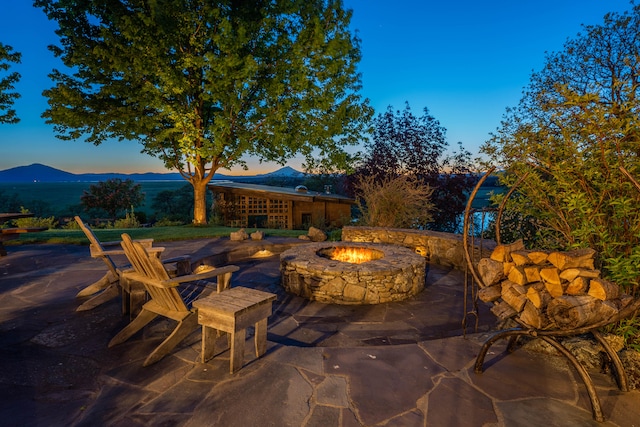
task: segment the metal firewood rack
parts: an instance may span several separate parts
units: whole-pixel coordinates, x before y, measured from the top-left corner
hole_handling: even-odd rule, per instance
[[[582,327],[569,330],[543,330],[534,328],[524,323],[516,317],[511,319],[517,326],[499,331],[490,336],[483,344],[476,359],[474,370],[476,374],[482,374],[485,357],[488,351],[493,344],[502,339],[508,339],[507,353],[513,352],[520,337],[533,337],[540,338],[554,348],[569,361],[585,384],[591,404],[593,417],[598,422],[604,422],[603,411],[593,382],[588,372],[572,353],[560,342],[560,338],[587,334],[591,334],[602,347],[613,366],[620,391],[629,392],[628,379],[621,361],[615,350],[608,344],[599,331],[603,327],[636,315],[640,308],[640,299],[636,299],[618,312],[616,316],[600,322]],[[472,203],[482,185],[495,168],[491,168],[481,178],[472,192],[467,204],[464,218],[463,243],[468,270],[474,279],[465,283],[465,295],[477,293],[477,287],[481,280],[475,266],[476,264],[469,250],[470,220],[472,209]],[[500,245],[500,220],[507,200],[519,184],[527,178],[524,174],[505,196],[497,212],[496,221],[496,242]],[[622,172],[627,176],[640,191],[640,185],[629,175],[627,171],[621,168]],[[471,285],[471,289],[466,288]]]

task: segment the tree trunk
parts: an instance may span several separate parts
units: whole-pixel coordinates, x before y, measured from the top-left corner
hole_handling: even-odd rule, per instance
[[[207,225],[207,214],[206,197],[207,185],[209,180],[205,179],[195,180],[195,179],[191,182],[194,189],[194,218],[193,223],[197,225]]]

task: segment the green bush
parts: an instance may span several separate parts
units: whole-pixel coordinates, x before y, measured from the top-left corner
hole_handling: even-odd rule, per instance
[[[127,212],[125,218],[116,220],[113,227],[117,229],[126,228],[140,228],[141,224],[134,212],[132,206],[131,213]]]
[[[16,227],[23,228],[38,228],[45,227],[48,229],[52,229],[56,228],[58,224],[54,216],[46,218],[36,217],[29,217],[12,220]],[[29,213],[29,210],[21,208],[21,213]]]

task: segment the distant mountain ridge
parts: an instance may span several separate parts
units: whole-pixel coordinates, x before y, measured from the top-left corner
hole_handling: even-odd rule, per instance
[[[76,174],[60,170],[43,164],[36,163],[26,166],[20,166],[0,171],[0,182],[8,183],[31,182],[94,182],[117,178],[124,179],[130,179],[134,181],[178,181],[183,180],[182,176],[178,173],[134,173],[130,174],[118,173],[94,173]],[[214,179],[237,181],[243,181],[262,180],[270,178],[303,178],[305,174],[287,166],[276,171],[265,174],[250,175],[244,176],[234,176],[215,173]]]

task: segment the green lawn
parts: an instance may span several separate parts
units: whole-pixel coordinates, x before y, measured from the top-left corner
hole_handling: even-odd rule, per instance
[[[196,226],[189,225],[185,226],[156,227],[127,229],[93,229],[97,237],[103,242],[121,240],[121,233],[128,233],[133,239],[152,238],[157,242],[218,237],[228,237],[230,233],[239,229],[216,226]],[[5,242],[5,246],[20,244],[45,243],[68,244],[87,244],[89,243],[82,230],[69,230],[53,229],[42,232],[22,234],[19,239]],[[260,229],[268,236],[298,237],[303,234],[307,234],[305,230]],[[246,229],[247,233],[251,234],[257,229]]]

